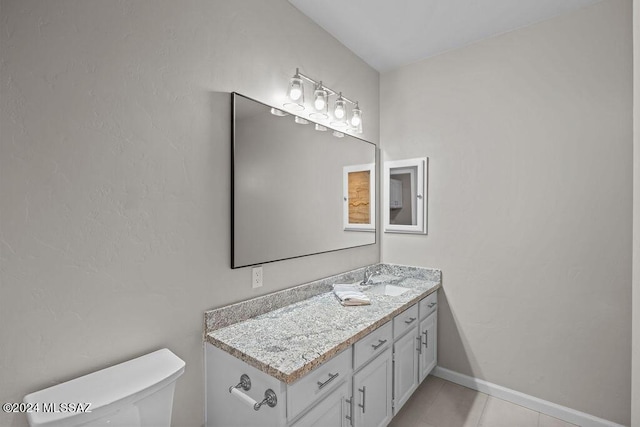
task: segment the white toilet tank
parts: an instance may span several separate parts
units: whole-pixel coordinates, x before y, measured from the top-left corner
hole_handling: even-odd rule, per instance
[[[33,412],[27,412],[28,423],[33,427],[74,426],[84,426],[161,427],[170,426],[174,390],[176,380],[184,371],[186,363],[166,348],[128,361],[25,396],[24,403],[29,404]]]

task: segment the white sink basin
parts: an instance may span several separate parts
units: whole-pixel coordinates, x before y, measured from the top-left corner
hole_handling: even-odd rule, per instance
[[[408,288],[404,288],[399,286],[391,285],[378,285],[371,288],[370,293],[379,295],[394,296],[399,296],[410,290]]]

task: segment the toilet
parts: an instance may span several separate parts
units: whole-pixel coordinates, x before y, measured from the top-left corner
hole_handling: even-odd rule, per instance
[[[28,423],[33,427],[74,426],[92,427],[103,426],[142,427],[147,426],[170,427],[175,382],[184,372],[186,363],[169,350],[165,348],[128,361],[25,396],[23,402],[35,408],[38,403],[37,412],[27,412]]]

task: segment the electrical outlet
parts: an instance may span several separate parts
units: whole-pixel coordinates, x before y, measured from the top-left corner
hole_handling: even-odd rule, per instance
[[[257,266],[259,267],[253,267],[252,270],[252,288],[257,288],[262,287],[263,283],[263,271],[262,266]]]

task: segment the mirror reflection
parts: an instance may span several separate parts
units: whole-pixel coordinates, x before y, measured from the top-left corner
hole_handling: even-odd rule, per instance
[[[346,134],[341,138],[334,137],[331,131],[315,131],[314,123],[298,124],[291,115],[278,116],[273,114],[271,107],[235,93],[233,97],[232,208],[232,268],[241,267],[375,243],[375,206],[375,174],[376,148],[374,144]],[[364,175],[360,176],[353,202],[351,217],[354,223],[349,220],[349,198],[348,180],[344,179],[345,170],[355,171],[354,167],[369,173],[368,187]]]
[[[428,158],[419,158],[384,162],[383,192],[384,232],[404,233],[426,234],[426,179]]]
[[[417,198],[416,189],[416,185],[417,167],[411,167],[409,168],[394,168],[390,170],[390,196],[389,211],[390,224],[411,225],[417,225],[417,220],[416,203],[413,201]]]
[[[344,226],[344,230],[375,231],[375,162],[370,164],[346,166],[343,168],[344,198],[344,208],[343,212]]]

